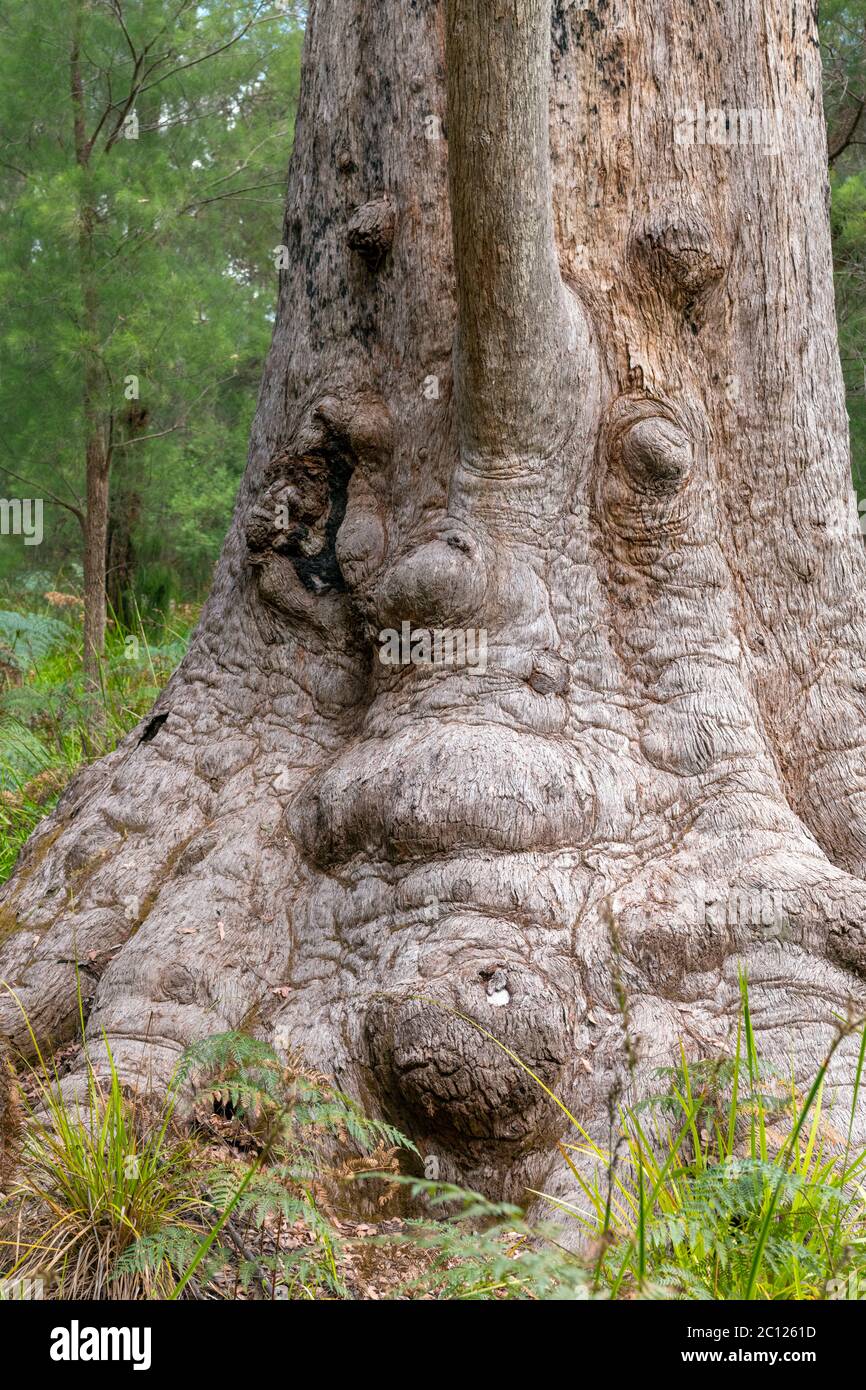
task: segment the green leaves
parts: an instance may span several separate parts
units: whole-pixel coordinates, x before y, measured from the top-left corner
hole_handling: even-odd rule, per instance
[[[0,790],[13,790],[35,777],[50,765],[51,757],[43,742],[24,725],[12,720],[3,720],[0,724]]]
[[[21,670],[38,663],[51,653],[61,647],[69,638],[69,626],[61,620],[36,612],[21,613],[7,610],[0,610],[0,656],[5,663],[15,665]]]
[[[168,5],[162,0],[124,0],[120,18],[111,5],[84,5],[80,54],[88,156],[86,166],[76,163],[68,76],[76,6],[59,0],[10,0],[3,8],[4,65],[0,78],[0,136],[5,148],[0,180],[5,235],[0,249],[0,412],[5,420],[0,465],[70,502],[85,495],[81,396],[84,365],[97,366],[99,421],[113,448],[113,484],[132,504],[135,550],[143,564],[170,564],[187,593],[204,585],[223,537],[243,465],[261,365],[271,333],[276,279],[270,250],[280,238],[285,171],[291,147],[302,35],[297,21],[259,0]],[[81,545],[77,524],[70,513],[46,504],[46,535],[38,562],[51,568]],[[5,544],[0,550],[0,575],[33,563],[35,556]],[[98,331],[87,331],[83,303],[89,283]],[[15,496],[22,488],[0,472],[0,492]],[[84,224],[89,226],[86,276],[80,238]],[[133,428],[128,414],[132,401],[146,413]],[[117,128],[126,111],[138,124]]]
[[[662,1072],[668,1087],[642,1105],[621,1112],[619,1141],[612,1156],[589,1141],[563,1146],[576,1157],[572,1168],[582,1202],[553,1203],[573,1215],[600,1253],[595,1284],[617,1296],[628,1290],[632,1295],[724,1299],[822,1298],[830,1280],[860,1263],[865,1215],[859,1184],[866,1153],[838,1150],[838,1139],[822,1122],[822,1088],[828,1060],[853,1027],[844,1024],[809,1089],[802,1095],[792,1076],[786,1082],[763,1065],[751,1025],[747,986],[743,980],[741,1020],[735,1056],[690,1065],[683,1054],[680,1067]],[[864,1055],[862,1047],[853,1084],[856,1104]]]

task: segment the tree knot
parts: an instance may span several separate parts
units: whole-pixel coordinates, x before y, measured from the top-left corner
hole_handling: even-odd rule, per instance
[[[396,223],[396,214],[393,206],[387,197],[380,197],[357,207],[349,221],[347,231],[348,246],[360,256],[371,270],[377,270],[392,246]]]

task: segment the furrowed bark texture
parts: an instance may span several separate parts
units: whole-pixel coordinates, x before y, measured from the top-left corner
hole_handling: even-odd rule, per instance
[[[284,236],[289,251],[243,486],[210,599],[189,654],[148,718],[111,757],[82,774],[31,841],[2,899],[0,965],[40,1036],[59,1040],[75,1028],[74,962],[80,962],[95,1053],[104,1029],[125,1076],[165,1075],[189,1039],[229,1027],[251,1027],[294,1048],[407,1129],[448,1177],[513,1196],[548,1182],[560,1117],[537,1086],[461,1014],[501,1038],[592,1127],[604,1128],[612,1096],[673,1056],[679,1038],[696,1057],[730,1047],[745,967],[762,1050],[805,1078],[824,1055],[840,1013],[863,1010],[866,951],[863,554],[855,517],[834,325],[819,60],[812,5],[751,0],[648,6],[537,0],[320,0],[311,10]],[[416,629],[484,629],[487,665],[383,665],[377,635],[406,622]],[[850,1100],[853,1038],[834,1057],[833,1107]],[[23,1020],[13,1001],[0,1002],[0,1028],[25,1048]]]

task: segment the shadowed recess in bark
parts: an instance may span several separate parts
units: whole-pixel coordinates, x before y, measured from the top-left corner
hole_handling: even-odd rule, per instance
[[[145,744],[151,742],[157,735],[168,719],[168,711],[154,716],[149,719],[140,737],[139,744]]]

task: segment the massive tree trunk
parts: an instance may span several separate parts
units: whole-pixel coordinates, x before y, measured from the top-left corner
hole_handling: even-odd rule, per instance
[[[75,1027],[74,961],[80,961],[95,1055],[105,1033],[126,1076],[165,1076],[190,1038],[228,1027],[255,1027],[307,1057],[409,1130],[446,1176],[512,1195],[547,1179],[560,1117],[533,1082],[446,1003],[503,1039],[590,1124],[603,1123],[611,1094],[684,1043],[693,1055],[726,1048],[738,1009],[738,969],[745,967],[765,1052],[805,1075],[824,1053],[840,1015],[866,1008],[866,782],[864,565],[849,474],[846,421],[835,337],[819,60],[813,5],[802,0],[574,4],[560,0],[320,0],[311,7],[284,236],[288,254],[246,473],[210,599],[188,656],[148,718],[115,753],[82,774],[31,841],[2,900],[0,965],[41,1037],[62,1038]],[[402,628],[485,630],[487,663],[383,665],[378,635]],[[0,1005],[0,1027],[26,1048],[22,1018],[11,1000]],[[854,1071],[845,1045],[834,1058],[841,1107]]]

